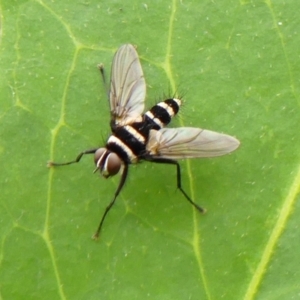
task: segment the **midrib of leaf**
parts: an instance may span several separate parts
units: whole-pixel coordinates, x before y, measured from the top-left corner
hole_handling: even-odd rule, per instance
[[[171,56],[172,41],[174,26],[173,27],[176,14],[177,5],[177,0],[172,0],[171,12],[170,16],[168,38],[166,48],[166,55],[165,60],[162,65],[162,66],[166,73],[172,90],[172,94],[175,95],[176,90],[176,86],[172,71]],[[194,229],[193,234],[193,238],[191,243],[198,265],[199,272],[200,274],[207,298],[207,299],[211,299],[211,297],[203,266],[204,265],[202,259],[201,253],[200,246],[199,232],[197,224],[197,213],[196,209],[193,209],[193,227]],[[194,193],[193,176],[190,161],[186,159],[187,172],[189,180],[190,186],[190,191],[192,199],[196,198],[195,197]],[[184,126],[182,118],[180,122],[182,126]]]
[[[175,91],[176,90],[175,85],[175,81],[173,75],[171,63],[170,57],[171,59],[171,48],[173,32],[173,26],[176,13],[176,1],[178,0],[173,0],[172,2],[170,18],[169,23],[169,27],[168,38],[166,48],[166,55],[165,60],[163,64],[163,67],[168,77],[172,91],[173,95]]]

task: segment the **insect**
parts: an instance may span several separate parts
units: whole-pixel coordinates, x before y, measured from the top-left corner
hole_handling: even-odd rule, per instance
[[[181,170],[177,159],[221,156],[234,151],[239,145],[239,141],[232,136],[198,128],[185,127],[168,129],[164,128],[178,112],[181,104],[181,100],[174,98],[167,99],[157,104],[143,114],[146,91],[146,86],[143,73],[136,50],[131,44],[125,44],[118,49],[114,56],[112,64],[109,97],[111,117],[110,125],[112,133],[108,139],[105,147],[86,150],[80,153],[75,160],[63,163],[49,162],[48,166],[62,166],[80,162],[83,155],[93,154],[96,167],[95,172],[99,170],[101,175],[107,178],[120,172],[121,176],[119,184],[111,201],[106,208],[93,238],[98,238],[106,216],[114,204],[125,183],[128,173],[129,165],[143,160],[155,163],[174,165],[177,171],[177,187],[186,199],[200,212],[204,212],[204,209],[194,202],[183,189],[181,185]],[[100,68],[102,75],[104,80],[104,70]]]

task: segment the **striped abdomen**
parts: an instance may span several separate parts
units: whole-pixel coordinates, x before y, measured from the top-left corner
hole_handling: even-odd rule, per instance
[[[151,129],[158,130],[169,124],[173,116],[174,116],[178,113],[181,102],[179,99],[168,99],[157,104],[144,114],[143,122],[136,122],[123,126],[118,127],[114,130],[114,134],[109,137],[106,146],[107,150],[115,153],[126,163],[134,163],[138,162],[140,156],[144,154],[146,150],[146,143],[148,140],[149,133]]]
[[[154,129],[158,130],[164,127],[170,123],[172,117],[173,117],[178,113],[180,105],[181,105],[181,99],[177,99],[173,98],[175,99],[168,99],[155,105],[148,111],[144,114],[145,120],[148,123],[153,124],[153,128],[151,129]]]

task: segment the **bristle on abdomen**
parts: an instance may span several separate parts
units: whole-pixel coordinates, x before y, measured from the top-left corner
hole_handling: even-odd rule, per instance
[[[175,99],[168,99],[162,102],[159,102],[148,111],[144,114],[145,118],[145,122],[146,121],[150,123],[153,123],[156,128],[153,128],[158,130],[164,127],[169,124],[171,120],[178,112],[181,104],[181,100],[179,99],[173,98]]]

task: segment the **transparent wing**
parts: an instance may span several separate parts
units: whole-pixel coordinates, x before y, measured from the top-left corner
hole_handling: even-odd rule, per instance
[[[144,102],[146,90],[146,86],[142,70],[137,53],[134,47],[128,43],[119,48],[114,57],[112,65],[110,89],[110,106],[112,117],[114,124],[123,126],[141,117],[144,109]]]
[[[149,140],[147,144],[147,149],[152,157],[162,157],[172,159],[210,157],[225,155],[237,149],[240,143],[238,140],[231,136],[211,131],[198,128],[180,127],[182,128],[166,129],[162,129],[158,131],[151,130]]]

